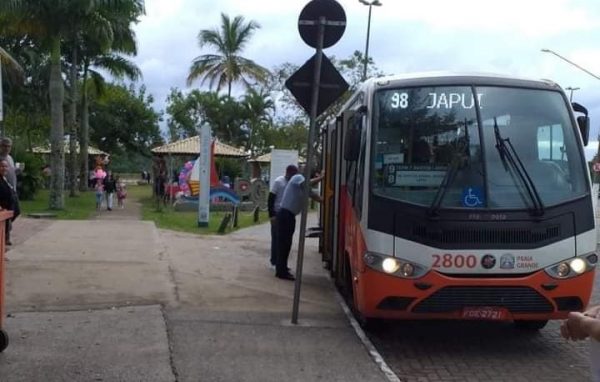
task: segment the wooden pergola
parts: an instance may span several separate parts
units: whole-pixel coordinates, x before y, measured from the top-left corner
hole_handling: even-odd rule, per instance
[[[198,155],[200,150],[200,136],[194,136],[192,137],[177,141],[161,146],[152,149],[151,152],[155,155]],[[216,140],[215,143],[215,157],[221,157],[244,158],[248,156],[246,152],[242,149],[239,149]]]
[[[163,155],[169,158],[168,168],[169,174],[173,174],[173,157],[197,157],[199,154],[201,141],[199,136],[195,136],[166,144],[152,149],[151,151],[154,156],[159,156]],[[215,139],[214,156],[217,157],[234,158],[243,159],[247,158],[248,154],[243,149],[234,147],[221,142]]]

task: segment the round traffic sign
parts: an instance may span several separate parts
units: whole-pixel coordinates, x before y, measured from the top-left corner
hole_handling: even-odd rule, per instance
[[[298,26],[300,35],[305,43],[312,47],[317,48],[318,42],[319,21],[321,17],[325,18],[325,24],[323,44],[322,48],[327,48],[334,45],[341,38],[345,31],[346,25],[346,16],[343,8],[336,0],[312,0],[303,9],[299,17]]]

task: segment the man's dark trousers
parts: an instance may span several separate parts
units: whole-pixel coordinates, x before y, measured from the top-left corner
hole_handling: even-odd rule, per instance
[[[271,249],[270,264],[274,266],[275,266],[277,262],[277,258],[278,246],[279,246],[277,238],[278,238],[278,228],[276,215],[273,220],[272,222],[271,220]]]
[[[277,214],[277,221],[278,235],[277,239],[278,243],[278,248],[276,270],[276,276],[283,276],[289,273],[287,266],[289,254],[291,249],[294,231],[295,231],[295,215],[287,209],[281,208]]]

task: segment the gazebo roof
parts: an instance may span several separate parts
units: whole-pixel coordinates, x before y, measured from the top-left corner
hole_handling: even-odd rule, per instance
[[[192,137],[177,141],[158,147],[154,148],[151,150],[153,154],[188,155],[197,155],[200,150],[200,136],[194,136]],[[245,157],[248,155],[241,149],[239,149],[216,140],[215,145],[215,156],[230,157]]]
[[[248,161],[249,162],[269,163],[271,163],[271,153],[268,153],[254,158]],[[304,162],[305,164],[305,160],[303,157],[299,156],[298,159],[299,163],[303,164]]]
[[[38,146],[33,148],[31,152],[38,154],[49,154],[51,153],[50,146],[48,145],[46,146]],[[109,154],[92,146],[88,146],[88,155],[107,155]],[[65,153],[70,153],[69,144],[70,143],[66,142],[65,143],[64,149]],[[80,153],[80,148],[79,143],[76,143],[76,153]]]

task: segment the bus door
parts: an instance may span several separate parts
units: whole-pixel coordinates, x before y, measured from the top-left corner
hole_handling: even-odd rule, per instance
[[[325,171],[325,178],[323,184],[323,207],[324,211],[323,222],[323,261],[327,262],[332,273],[335,273],[336,256],[338,245],[336,238],[338,237],[340,185],[340,173],[339,168],[341,164],[340,153],[341,128],[342,118],[337,118],[335,122],[329,125],[325,135],[323,155],[323,164]]]

